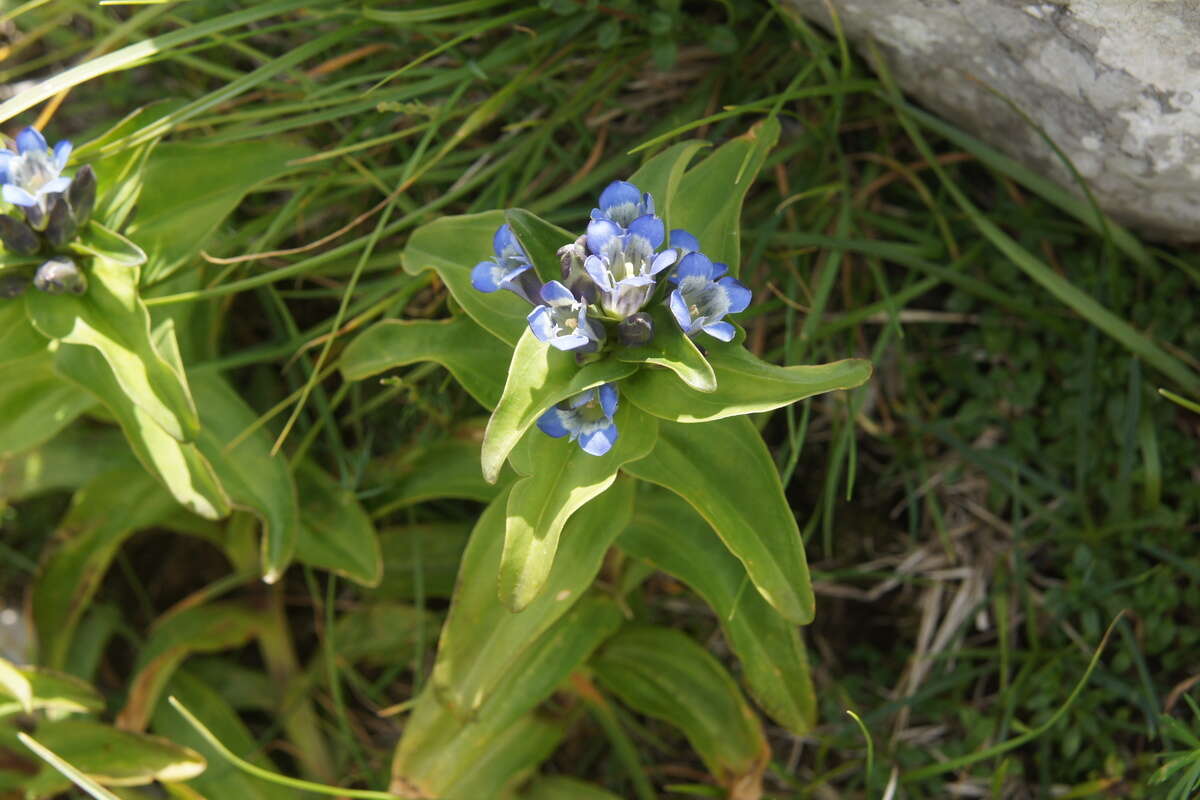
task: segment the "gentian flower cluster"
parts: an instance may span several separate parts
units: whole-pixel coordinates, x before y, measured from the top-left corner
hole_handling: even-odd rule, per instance
[[[13,149],[0,149],[0,199],[20,210],[21,218],[8,214],[0,214],[0,241],[9,252],[19,256],[49,255],[34,274],[33,283],[36,288],[51,293],[83,293],[86,289],[86,276],[69,256],[54,252],[68,244],[90,217],[96,197],[96,177],[90,166],[83,166],[72,178],[63,174],[72,151],[72,143],[62,139],[52,149],[37,128],[27,127],[16,136]],[[29,283],[27,276],[14,281],[10,275],[0,286],[0,295],[11,297],[21,294]]]
[[[481,292],[511,291],[534,306],[526,318],[533,335],[555,349],[574,352],[580,364],[600,357],[610,348],[642,346],[652,342],[656,333],[649,310],[664,305],[682,333],[691,338],[703,333],[726,343],[734,337],[735,329],[724,317],[748,308],[752,292],[728,274],[728,267],[705,256],[696,237],[682,228],[670,231],[669,243],[663,220],[655,214],[653,198],[629,182],[615,181],[604,189],[590,217],[586,233],[558,249],[562,279],[543,282],[509,225],[502,225],[493,236],[493,258],[476,265],[472,272],[472,285]],[[536,425],[549,436],[568,437],[591,455],[604,455],[618,439],[614,417],[618,404],[618,388],[612,383],[580,393],[544,411]]]

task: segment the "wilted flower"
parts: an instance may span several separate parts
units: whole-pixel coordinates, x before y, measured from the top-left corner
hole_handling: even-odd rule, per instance
[[[635,185],[625,181],[614,181],[603,190],[599,199],[599,207],[592,210],[591,219],[609,221],[624,229],[629,228],[632,222],[640,217],[654,214],[653,199],[649,193],[641,193]]]
[[[37,289],[52,294],[83,294],[87,289],[87,278],[73,260],[64,256],[55,256],[42,264],[38,269],[34,277],[34,284]]]
[[[546,305],[538,305],[527,317],[530,328],[538,339],[562,351],[578,350],[595,351],[605,336],[604,327],[587,319],[587,304],[576,298],[568,288],[558,281],[550,281],[541,288],[540,296]]]
[[[27,127],[16,136],[16,153],[9,150],[0,150],[0,182],[3,186],[0,192],[7,202],[23,207],[30,224],[39,230],[43,227],[48,217],[53,196],[66,191],[72,180],[62,174],[72,149],[72,144],[66,140],[59,141],[51,152],[45,139],[36,128]]]
[[[580,393],[546,411],[537,421],[537,426],[544,432],[553,437],[569,436],[571,441],[577,441],[582,449],[590,455],[601,456],[608,452],[616,441],[618,434],[613,418],[618,406],[617,390],[614,384],[609,383]]]
[[[685,334],[691,336],[702,330],[713,337],[726,342],[732,340],[736,332],[732,324],[722,321],[726,314],[740,312],[750,304],[751,291],[731,277],[718,277],[724,272],[723,265],[716,265],[703,253],[693,252],[683,258],[670,280],[678,285],[669,298],[669,308]]]
[[[621,344],[634,347],[645,345],[652,341],[654,337],[654,323],[650,315],[644,312],[638,312],[627,317],[618,324],[617,336]]]
[[[677,254],[673,249],[654,254],[655,250],[664,240],[663,222],[656,217],[646,215],[632,221],[627,231],[623,231],[616,223],[608,220],[594,220],[589,224],[587,237],[588,249],[593,253],[585,261],[585,269],[600,290],[600,304],[604,311],[622,319],[640,310],[648,300],[654,289],[656,275],[676,262]]]
[[[595,284],[587,273],[584,265],[587,257],[587,235],[582,235],[572,242],[558,249],[557,254],[560,260],[562,275],[562,281],[571,292],[581,300],[589,304],[594,303],[597,295],[597,288]]]
[[[537,298],[541,284],[527,256],[512,231],[509,225],[503,224],[495,233],[493,239],[493,248],[495,256],[494,260],[481,262],[472,269],[472,284],[475,289],[487,293],[508,289],[532,304],[537,304]]]

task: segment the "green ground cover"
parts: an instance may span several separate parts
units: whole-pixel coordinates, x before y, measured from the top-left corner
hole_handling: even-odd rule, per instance
[[[260,548],[257,522],[243,510],[216,522],[185,512],[142,470],[114,424],[121,415],[89,394],[63,393],[60,425],[38,410],[57,379],[0,361],[0,492],[5,503],[0,561],[4,597],[36,623],[37,663],[90,680],[105,698],[100,718],[197,748],[208,758],[203,797],[315,797],[234,771],[165,701],[169,692],[199,712],[230,749],[284,774],[380,792],[390,786],[393,753],[428,682],[466,536],[496,490],[481,481],[477,458],[486,410],[427,349],[379,379],[349,380],[338,364],[346,346],[379,319],[442,320],[459,310],[434,272],[407,273],[399,258],[414,230],[443,216],[520,206],[573,230],[608,182],[629,176],[651,156],[689,138],[725,144],[772,116],[782,129],[742,208],[741,278],[756,295],[742,319],[751,351],[780,365],[869,358],[876,370],[866,385],[756,416],[803,534],[817,598],[816,620],[802,629],[818,714],[810,730],[755,710],[771,750],[761,774],[762,797],[1158,797],[1200,782],[1195,694],[1200,635],[1200,415],[1162,394],[1200,401],[1200,261],[1193,250],[1139,240],[1080,200],[908,103],[866,55],[767,2],[332,3],[191,1],[117,6],[31,0],[0,9],[0,119],[7,135],[35,123],[97,165],[104,213],[120,209],[110,192],[143,161],[142,192],[123,232],[148,254],[139,289],[155,327],[171,319],[206,439],[196,446],[214,464],[227,455],[250,487],[277,467],[245,455],[278,447],[290,465],[305,529],[294,565],[268,586],[259,568],[286,560]],[[511,789],[526,798],[757,796],[721,778],[693,735],[614,700],[616,646],[538,706],[559,733],[512,726],[530,747],[516,766],[544,777]],[[597,580],[626,618],[683,633],[742,681],[751,677],[716,602],[683,579],[610,554]],[[481,769],[509,751],[492,741],[445,752]],[[24,312],[0,323],[0,347],[26,325]],[[1166,785],[1149,783],[1172,752],[1181,759]],[[254,507],[285,507],[248,489]]]

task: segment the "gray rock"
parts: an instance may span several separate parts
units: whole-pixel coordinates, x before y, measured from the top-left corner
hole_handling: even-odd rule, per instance
[[[1069,172],[1037,134],[1001,100],[991,95],[980,82],[1001,93],[1030,115],[1064,151],[1087,180],[1102,207],[1119,220],[1155,238],[1200,241],[1200,4],[1194,0],[1056,0],[1049,2],[1010,0],[831,0],[851,41],[876,40],[902,89],[939,114],[1079,193]],[[827,0],[785,0],[804,15],[829,29]]]

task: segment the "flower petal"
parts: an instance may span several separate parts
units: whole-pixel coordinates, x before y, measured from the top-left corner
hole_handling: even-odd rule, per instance
[[[589,344],[591,340],[587,336],[577,333],[561,335],[545,340],[548,344],[556,349],[563,351],[571,351],[585,346]]]
[[[651,265],[649,275],[656,275],[663,270],[671,266],[675,263],[677,254],[675,250],[669,249],[661,252],[656,255]]]
[[[629,231],[631,235],[644,237],[649,242],[652,249],[656,249],[663,243],[665,236],[665,226],[662,218],[647,214],[634,219],[629,225]]]
[[[567,436],[570,432],[563,423],[562,416],[556,407],[552,407],[539,417],[536,423],[537,427],[549,436],[556,438]]]
[[[0,190],[4,200],[15,205],[26,207],[36,206],[37,200],[27,191],[11,183],[3,184],[2,190]]]
[[[614,286],[608,271],[600,257],[592,255],[588,257],[584,263],[585,270],[589,276],[597,285],[602,290],[606,292],[611,292]]]
[[[498,265],[492,261],[484,261],[476,265],[472,271],[471,281],[474,288],[479,291],[489,293],[497,291],[501,288],[499,284],[501,276],[497,274],[499,269]]]
[[[701,250],[698,239],[685,229],[674,229],[670,231],[669,246],[681,251],[681,255],[685,255],[690,252],[696,252]]]
[[[712,280],[716,280],[727,273],[729,269],[728,264],[721,262],[717,262],[713,264],[713,270],[710,277]]]
[[[54,146],[54,164],[60,172],[66,165],[73,148],[72,143],[68,140],[61,140]]]
[[[671,292],[669,299],[669,307],[671,312],[682,329],[685,333],[690,333],[692,322],[691,315],[680,291],[677,289]]]
[[[509,225],[505,223],[498,228],[493,237],[493,250],[498,258],[503,256],[506,250],[510,250],[515,247],[519,249],[519,245],[516,240]]]
[[[564,285],[561,282],[553,280],[543,285],[540,294],[542,300],[547,303],[553,306],[562,305],[575,305],[578,301],[574,294]]]
[[[723,342],[728,342],[732,340],[736,334],[736,330],[733,325],[727,322],[722,321],[706,325],[703,329],[704,332]]]
[[[48,148],[47,142],[41,133],[35,127],[27,127],[17,134],[16,141],[18,152],[22,154],[32,151],[46,151]]]
[[[607,383],[599,387],[599,396],[601,407],[607,417],[612,418],[616,412],[618,405],[618,393],[615,384],[611,383]]]
[[[713,263],[705,254],[698,252],[692,252],[684,256],[680,261],[672,278],[673,281],[678,281],[687,277],[696,276],[711,280],[711,274],[713,270]]]
[[[606,214],[612,207],[628,204],[636,206],[642,201],[642,195],[636,186],[628,182],[619,180],[611,183],[602,191],[599,200],[600,210]]]
[[[64,192],[68,189],[71,183],[71,178],[64,176],[59,176],[43,185],[38,191],[38,196]]]
[[[597,219],[590,221],[587,230],[587,246],[589,251],[594,254],[600,254],[607,243],[613,239],[622,235],[622,229],[615,223],[607,219]]]
[[[729,299],[729,307],[726,313],[737,313],[746,309],[751,301],[753,292],[732,277],[725,277],[716,282],[726,293]]]
[[[540,341],[547,342],[552,340],[556,334],[556,330],[549,307],[544,305],[537,305],[527,316],[527,321],[532,332]]]
[[[615,423],[601,430],[591,431],[581,434],[579,438],[580,447],[587,453],[594,456],[602,456],[610,450],[617,439],[617,429]]]

